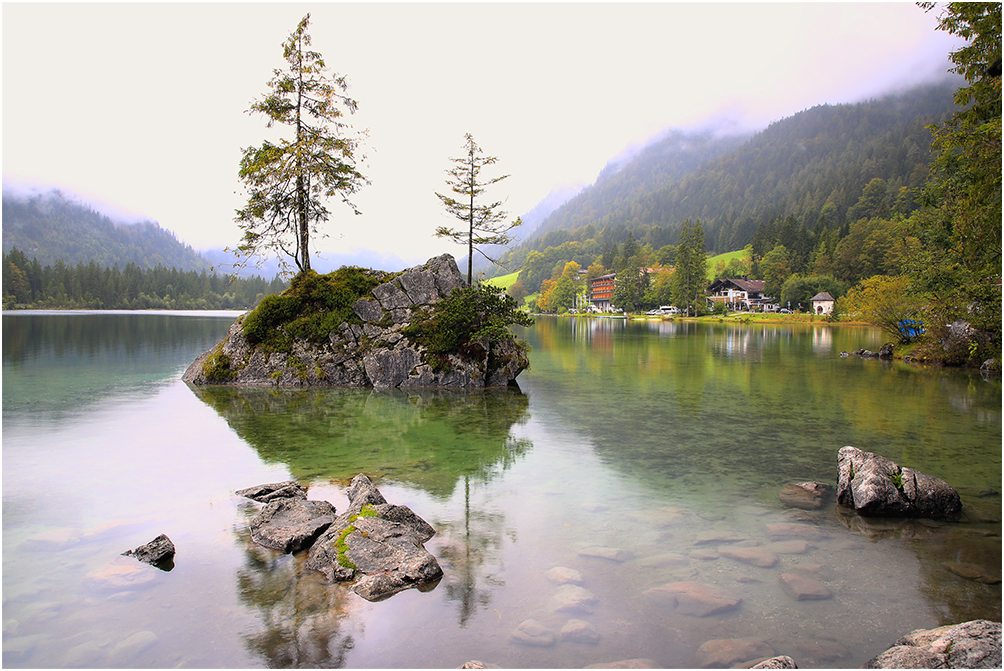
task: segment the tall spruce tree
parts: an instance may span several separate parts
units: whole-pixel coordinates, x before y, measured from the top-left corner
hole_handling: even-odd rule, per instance
[[[681,234],[677,251],[673,297],[674,303],[679,307],[685,307],[687,313],[691,314],[691,308],[696,313],[699,298],[704,295],[707,285],[707,257],[705,247],[705,238],[702,223],[697,219],[693,224],[686,218]]]
[[[245,232],[237,248],[229,250],[237,256],[239,265],[245,265],[250,257],[262,258],[275,252],[284,268],[290,267],[283,257],[291,257],[300,272],[310,271],[310,238],[330,216],[324,201],[337,195],[358,215],[358,210],[348,198],[368,181],[356,168],[358,141],[345,121],[343,109],[353,114],[357,109],[357,102],[346,95],[346,77],[329,74],[321,53],[310,50],[311,39],[307,31],[310,17],[308,13],[282,45],[286,69],[276,69],[268,84],[269,92],[261,99],[253,101],[248,112],[265,114],[267,128],[279,124],[292,130],[292,138],[242,149],[239,177],[248,194],[247,205],[234,218]]]
[[[512,222],[507,221],[509,214],[501,209],[502,201],[478,204],[478,200],[489,186],[506,179],[509,175],[504,175],[485,180],[479,175],[483,168],[496,163],[497,157],[486,156],[468,132],[465,136],[464,156],[450,159],[455,166],[447,172],[450,178],[446,181],[454,196],[435,193],[448,212],[466,224],[465,228],[454,229],[440,225],[435,233],[437,237],[449,237],[459,244],[466,244],[468,248],[468,286],[473,282],[473,255],[475,250],[495,265],[498,261],[488,256],[482,247],[489,246],[505,246],[513,243],[512,229],[522,224],[520,217]]]

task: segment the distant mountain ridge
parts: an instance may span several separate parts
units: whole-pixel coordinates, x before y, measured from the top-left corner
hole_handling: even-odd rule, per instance
[[[174,234],[152,221],[141,221],[129,225],[117,224],[108,216],[80,203],[72,201],[61,192],[55,189],[47,193],[23,197],[4,192],[2,200],[2,219],[3,251],[8,252],[15,247],[22,251],[28,259],[35,258],[44,266],[53,266],[58,259],[70,265],[93,260],[98,266],[111,267],[117,263],[121,269],[130,263],[144,269],[152,269],[159,265],[184,271],[210,269],[210,262],[188,245],[178,240]]]
[[[509,256],[517,264],[527,249],[538,249],[595,236],[607,228],[607,239],[617,243],[632,229],[637,239],[652,242],[655,247],[676,242],[679,229],[686,218],[701,220],[710,251],[722,252],[740,249],[751,241],[758,224],[791,215],[813,228],[825,213],[841,225],[871,178],[884,178],[893,194],[922,185],[931,159],[929,124],[940,122],[955,110],[953,97],[960,80],[949,78],[857,104],[819,105],[773,123],[752,136],[728,136],[672,131],[620,164],[610,164],[591,185],[550,214],[539,226],[533,240],[526,241]]]

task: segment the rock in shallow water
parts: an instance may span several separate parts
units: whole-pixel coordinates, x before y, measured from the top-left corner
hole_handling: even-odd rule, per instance
[[[949,625],[929,630],[916,630],[896,641],[892,647],[869,661],[864,668],[1002,668],[1002,652],[1001,623],[985,620],[976,620],[954,625]]]
[[[955,519],[962,513],[961,499],[955,490],[943,480],[909,468],[903,468],[894,462],[874,453],[863,451],[851,446],[845,446],[838,451],[838,473],[837,502],[864,515],[877,515]]]
[[[796,669],[798,668],[794,660],[788,656],[775,656],[761,662],[751,667],[753,669]]]
[[[595,546],[581,550],[578,554],[582,557],[599,558],[620,563],[627,561],[633,558],[633,554],[629,551],[618,548]]]
[[[779,580],[782,588],[790,597],[797,601],[810,600],[821,600],[831,598],[833,594],[825,585],[807,576],[796,573],[785,573],[781,575]]]
[[[549,609],[553,612],[579,612],[592,613],[593,606],[597,603],[598,599],[593,593],[579,586],[571,584],[567,584],[559,587],[549,603]]]
[[[671,608],[680,613],[701,617],[729,611],[737,607],[741,601],[740,598],[718,587],[692,581],[681,581],[648,590],[642,594],[652,602]]]
[[[352,481],[346,492],[350,502],[348,509],[334,521],[312,546],[306,564],[307,568],[320,571],[330,580],[345,581],[359,578],[353,590],[367,600],[378,601],[410,587],[421,589],[432,588],[444,573],[435,557],[421,545],[435,534],[435,529],[405,506],[390,505],[366,476],[360,473]]]
[[[701,645],[695,653],[695,661],[701,668],[727,668],[737,663],[771,656],[776,653],[763,639],[754,637],[745,637],[730,639],[719,639],[708,641]]]
[[[336,508],[326,501],[310,501],[305,499],[284,497],[271,500],[250,522],[251,539],[261,545],[286,553],[291,553],[310,547],[315,541],[336,519]]]
[[[728,546],[718,548],[719,555],[729,558],[754,566],[765,568],[769,568],[776,565],[778,561],[777,555],[771,551],[761,547],[729,547]]]
[[[169,570],[174,567],[172,563],[175,555],[175,547],[171,540],[163,533],[148,543],[138,547],[134,550],[127,550],[121,555],[133,557],[141,562],[153,565],[165,570]]]
[[[561,640],[570,642],[588,644],[596,644],[600,639],[600,634],[593,625],[588,622],[577,619],[571,619],[562,628],[560,632]]]
[[[295,481],[284,481],[284,482],[265,484],[235,491],[237,495],[245,497],[261,503],[268,503],[274,500],[282,498],[293,498],[306,499],[306,488]]]
[[[565,567],[554,567],[543,574],[550,582],[561,585],[566,584],[580,584],[584,581],[579,571]]]
[[[824,484],[813,482],[802,482],[798,483],[788,483],[779,493],[779,499],[787,506],[807,510],[817,510],[822,508],[826,496],[831,487]]]
[[[529,619],[523,622],[511,633],[510,638],[511,641],[519,644],[536,647],[549,647],[555,644],[556,638],[553,632],[537,620]]]

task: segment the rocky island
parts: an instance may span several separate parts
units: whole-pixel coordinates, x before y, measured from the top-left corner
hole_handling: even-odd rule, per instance
[[[183,381],[195,385],[276,386],[280,387],[337,386],[388,388],[442,387],[475,388],[506,386],[529,366],[527,346],[507,332],[507,325],[533,323],[527,315],[518,310],[514,300],[485,286],[468,287],[452,256],[446,254],[398,273],[344,267],[324,276],[310,271],[296,276],[285,293],[265,297],[259,305],[234,323],[224,341],[198,357],[183,375]]]

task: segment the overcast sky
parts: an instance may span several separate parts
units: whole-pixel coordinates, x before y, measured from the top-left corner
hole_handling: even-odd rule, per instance
[[[266,138],[265,119],[244,113],[282,61],[281,44],[309,10],[313,45],[334,72],[346,75],[360,111],[349,119],[357,129],[368,129],[362,172],[373,182],[354,199],[364,214],[356,216],[337,200],[330,204],[329,239],[316,242],[315,248],[341,253],[370,248],[413,264],[447,251],[461,257],[464,250],[432,235],[438,225],[454,226],[433,192],[445,190],[445,173],[468,131],[509,177],[493,193],[514,216],[528,211],[556,186],[591,183],[608,160],[670,128],[694,127],[712,118],[753,130],[817,104],[859,101],[943,73],[956,40],[935,29],[937,11],[926,13],[913,3],[509,3],[53,4],[3,4],[3,182],[51,185],[159,223],[199,250],[236,244],[241,234],[232,217],[244,201],[236,173],[241,149]]]

